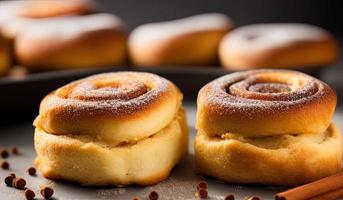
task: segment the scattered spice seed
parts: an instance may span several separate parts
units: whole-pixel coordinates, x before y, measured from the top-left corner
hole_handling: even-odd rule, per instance
[[[141,200],[137,197],[135,197],[131,200]]]
[[[251,197],[247,200],[260,200],[260,198],[256,196],[252,196],[254,197]]]
[[[28,174],[31,176],[36,176],[36,169],[33,167],[31,167],[27,169]]]
[[[40,193],[41,194],[43,198],[48,199],[49,199],[53,196],[54,192],[54,191],[51,187],[47,186],[41,186]]]
[[[18,155],[19,153],[18,148],[16,147],[12,147],[12,152],[14,155]]]
[[[207,189],[208,187],[208,186],[207,182],[203,181],[202,181],[198,183],[197,187],[197,191],[199,191],[201,189]]]
[[[4,159],[8,158],[9,156],[9,154],[7,150],[5,149],[1,149],[0,152],[0,156]]]
[[[22,178],[15,178],[13,181],[13,185],[12,183],[13,187],[14,187],[18,189],[24,189],[26,185],[26,181]]]
[[[1,164],[1,168],[5,170],[8,170],[10,166],[8,162],[6,161],[2,161]]]
[[[25,192],[25,196],[26,200],[33,200],[35,198],[35,194],[32,190],[28,189],[26,189]]]
[[[208,194],[207,190],[205,189],[200,189],[197,194],[198,194],[198,197],[203,198],[207,198]]]
[[[149,195],[149,199],[152,200],[157,200],[159,197],[158,193],[156,191],[152,191]]]
[[[10,176],[5,177],[4,181],[7,186],[12,187],[13,180],[14,180],[13,176],[9,175]]]
[[[227,194],[224,199],[225,200],[234,200],[235,198],[234,199],[234,195],[230,194]]]

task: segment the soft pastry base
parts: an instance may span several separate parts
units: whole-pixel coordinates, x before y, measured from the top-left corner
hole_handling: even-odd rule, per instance
[[[143,185],[149,185],[154,184],[168,177],[172,169],[188,152],[188,134],[185,114],[182,107],[177,115],[169,125],[152,136],[141,140],[133,144],[123,144],[114,146],[96,141],[96,139],[85,135],[55,135],[47,133],[36,127],[35,134],[35,145],[37,156],[35,163],[42,174],[47,178],[68,180],[80,183],[82,185],[92,186],[101,185],[114,185],[119,186],[132,184]]]
[[[336,126],[332,124],[324,133],[319,134],[284,135],[259,138],[247,138],[233,134],[227,134],[222,137],[210,137],[203,133],[199,132],[196,137],[195,142],[195,157],[197,169],[201,174],[215,177],[223,181],[238,183],[253,183],[269,185],[295,186],[307,183],[336,173],[341,170],[342,154],[342,137],[340,132]]]

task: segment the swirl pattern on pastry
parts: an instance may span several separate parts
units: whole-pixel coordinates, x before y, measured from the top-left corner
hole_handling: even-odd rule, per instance
[[[68,84],[56,90],[44,98],[40,106],[40,113],[34,124],[44,130],[52,134],[60,135],[75,134],[94,135],[98,140],[109,142],[114,145],[122,143],[128,143],[137,141],[150,136],[154,134],[171,122],[181,105],[182,96],[176,86],[169,81],[159,76],[147,73],[125,72],[119,72],[115,73],[111,73],[96,75]]]
[[[302,73],[298,72],[283,70],[257,70],[253,71],[240,72],[224,76],[209,83],[200,90],[198,97],[197,128],[202,131],[210,135],[216,135],[220,136],[226,133],[238,133],[244,136],[260,137],[286,134],[321,133],[325,131],[329,125],[336,105],[337,97],[335,91],[331,89],[328,85],[316,79]]]

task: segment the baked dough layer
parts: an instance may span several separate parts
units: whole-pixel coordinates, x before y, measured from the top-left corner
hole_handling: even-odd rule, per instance
[[[39,128],[35,129],[35,145],[37,156],[35,163],[44,177],[48,178],[68,180],[80,183],[82,185],[92,186],[101,185],[127,185],[131,184],[144,185],[149,185],[154,184],[168,177],[172,169],[188,152],[188,132],[184,110],[180,108],[179,112],[171,122],[164,128],[153,135],[131,144],[112,145],[109,143],[99,142],[96,138],[89,135],[56,135],[50,134]]]
[[[269,185],[295,186],[310,182],[336,173],[341,170],[342,154],[342,135],[336,126],[331,124],[325,132],[317,134],[285,135],[256,138],[245,137],[239,134],[225,134],[220,137],[212,137],[199,131],[195,139],[195,157],[197,169],[201,174],[212,176],[227,182],[238,183],[253,183]]]

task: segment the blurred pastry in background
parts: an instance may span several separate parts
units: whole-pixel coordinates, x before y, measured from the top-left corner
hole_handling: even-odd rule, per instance
[[[80,16],[75,16],[57,17],[49,19],[40,20],[24,23],[16,37],[15,41],[14,50],[16,58],[19,64],[25,66],[32,71],[67,69],[88,68],[109,66],[120,65],[124,63],[126,59],[126,53],[127,33],[126,26],[122,20],[116,16],[111,14],[101,13],[103,14],[95,14]]]
[[[26,67],[18,65],[11,67],[8,72],[7,75],[12,79],[24,79],[29,73],[28,69]]]
[[[73,0],[69,1],[65,0],[40,0],[34,1],[29,0],[27,1],[6,1],[0,2],[0,29],[4,36],[11,39],[14,39],[16,35],[21,29],[24,25],[31,21],[36,21],[44,19],[48,19],[60,16],[68,16],[77,15],[88,14],[96,12],[96,7],[92,1],[82,0]]]
[[[307,69],[322,66],[333,63],[338,59],[338,45],[336,39],[328,32],[322,28],[307,24],[287,23],[280,23],[278,24],[260,24],[243,26],[232,31],[223,38],[220,45],[219,52],[220,61],[224,67],[229,69],[240,70],[256,68],[303,68]]]
[[[7,71],[11,63],[10,52],[8,44],[8,42],[0,33],[0,76],[5,74]]]
[[[67,15],[80,15],[92,13],[96,12],[97,9],[94,2],[90,0],[37,0],[32,0],[30,1],[26,1],[17,12],[19,16],[33,18],[40,18],[56,16]]]
[[[77,15],[93,13],[97,11],[96,5],[93,1],[89,0],[27,0],[23,1],[23,0],[17,1],[0,1],[0,26],[4,22],[17,17],[36,18],[44,18],[56,16],[69,15]]]
[[[233,24],[230,18],[225,15],[217,13],[208,13],[171,21],[146,24],[140,26],[133,30],[129,38],[129,51],[131,60],[134,65],[143,66],[177,65],[208,65],[215,64],[217,60],[217,50],[220,40],[226,33],[232,29]]]

